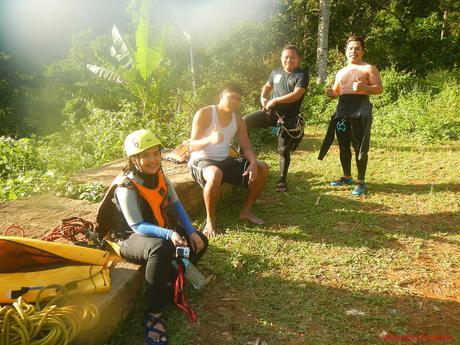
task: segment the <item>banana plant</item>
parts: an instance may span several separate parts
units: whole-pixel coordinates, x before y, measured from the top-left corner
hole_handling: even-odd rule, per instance
[[[157,73],[165,55],[165,50],[164,46],[166,29],[166,25],[164,25],[160,36],[149,37],[150,33],[149,26],[149,0],[142,0],[141,4],[139,21],[135,35],[136,50],[133,52],[114,24],[112,31],[112,40],[113,44],[110,49],[111,56],[117,61],[117,65],[110,68],[91,64],[87,64],[87,68],[98,77],[107,81],[118,84],[129,91],[134,97],[140,101],[143,115],[150,103],[149,96],[157,88],[155,84],[159,81],[155,77],[155,71]],[[148,45],[152,42],[151,46]]]

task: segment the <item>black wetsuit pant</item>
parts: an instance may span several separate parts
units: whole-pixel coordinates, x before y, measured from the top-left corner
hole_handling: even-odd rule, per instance
[[[280,181],[285,182],[290,162],[291,151],[298,143],[284,131],[278,138],[279,172],[280,170]],[[258,128],[277,127],[278,116],[273,113],[270,113],[264,110],[254,112],[243,117],[249,133],[253,129]],[[284,119],[286,128],[290,129],[295,127],[295,123],[297,120],[296,116],[286,116]]]
[[[344,176],[351,176],[351,162],[352,158],[351,145],[353,146],[358,173],[358,179],[364,182],[367,167],[368,157],[367,152],[363,153],[360,161],[358,158],[361,143],[363,138],[364,130],[362,123],[359,119],[346,119],[339,122],[336,131],[340,152],[340,159]]]
[[[171,293],[171,288],[170,281],[177,275],[175,270],[171,264],[175,256],[175,247],[171,241],[160,238],[145,237],[133,232],[126,240],[119,242],[122,257],[131,262],[145,266],[145,274],[146,290],[148,301],[147,311],[153,313],[161,313]],[[199,232],[195,232],[200,236],[204,243],[203,249],[197,254],[193,253],[192,248],[190,251],[190,261],[195,264],[199,261],[206,251],[208,246],[208,241],[206,236]],[[184,230],[179,227],[176,229],[182,236],[188,239]]]
[[[364,112],[360,112],[363,106],[370,105],[367,95],[343,95],[339,97],[339,101],[336,112],[337,116],[336,135],[338,140],[340,152],[340,159],[344,176],[351,176],[351,159],[352,155],[350,145],[352,144],[355,154],[356,162],[358,173],[358,179],[364,182],[368,160],[368,147],[362,151],[361,148],[366,129],[361,117],[365,116]],[[366,122],[368,127],[366,136],[370,136],[370,128],[372,120]],[[361,150],[361,157],[359,158]]]

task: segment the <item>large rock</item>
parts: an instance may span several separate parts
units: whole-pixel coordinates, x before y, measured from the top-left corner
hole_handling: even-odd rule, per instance
[[[40,239],[48,232],[60,224],[62,219],[77,216],[91,221],[95,219],[97,204],[86,201],[48,196],[39,196],[8,202],[0,202],[0,227],[2,234],[10,225],[17,225],[25,231],[25,237]],[[11,229],[10,235],[22,235],[18,229]]]
[[[194,181],[189,172],[186,164],[175,164],[168,161],[163,161],[163,169],[166,175],[170,178],[173,183],[177,193],[185,208],[189,213],[193,213],[200,207],[204,207],[203,200],[202,191],[198,184]],[[99,182],[106,186],[109,186],[114,177],[121,172],[126,163],[126,159],[121,159],[96,168],[90,169],[77,176],[77,179],[83,182]]]

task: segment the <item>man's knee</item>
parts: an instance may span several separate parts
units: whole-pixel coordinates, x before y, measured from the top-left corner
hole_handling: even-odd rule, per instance
[[[215,166],[208,166],[203,173],[203,176],[206,182],[206,184],[214,185],[218,185],[222,184],[223,174],[222,170]]]
[[[264,181],[268,176],[269,172],[269,167],[266,163],[262,161],[258,161],[258,168],[259,174],[263,177]]]
[[[257,111],[243,117],[243,119],[248,130],[258,128],[264,128],[267,126],[266,119],[266,113],[263,111]]]
[[[278,146],[278,152],[279,156],[284,157],[286,157],[290,152],[290,148],[288,146],[284,145],[282,146]]]

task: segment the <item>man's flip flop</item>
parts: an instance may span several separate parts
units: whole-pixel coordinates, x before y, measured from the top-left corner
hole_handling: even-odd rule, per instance
[[[277,186],[275,190],[277,192],[287,192],[288,190],[286,182],[279,182],[277,185]]]

